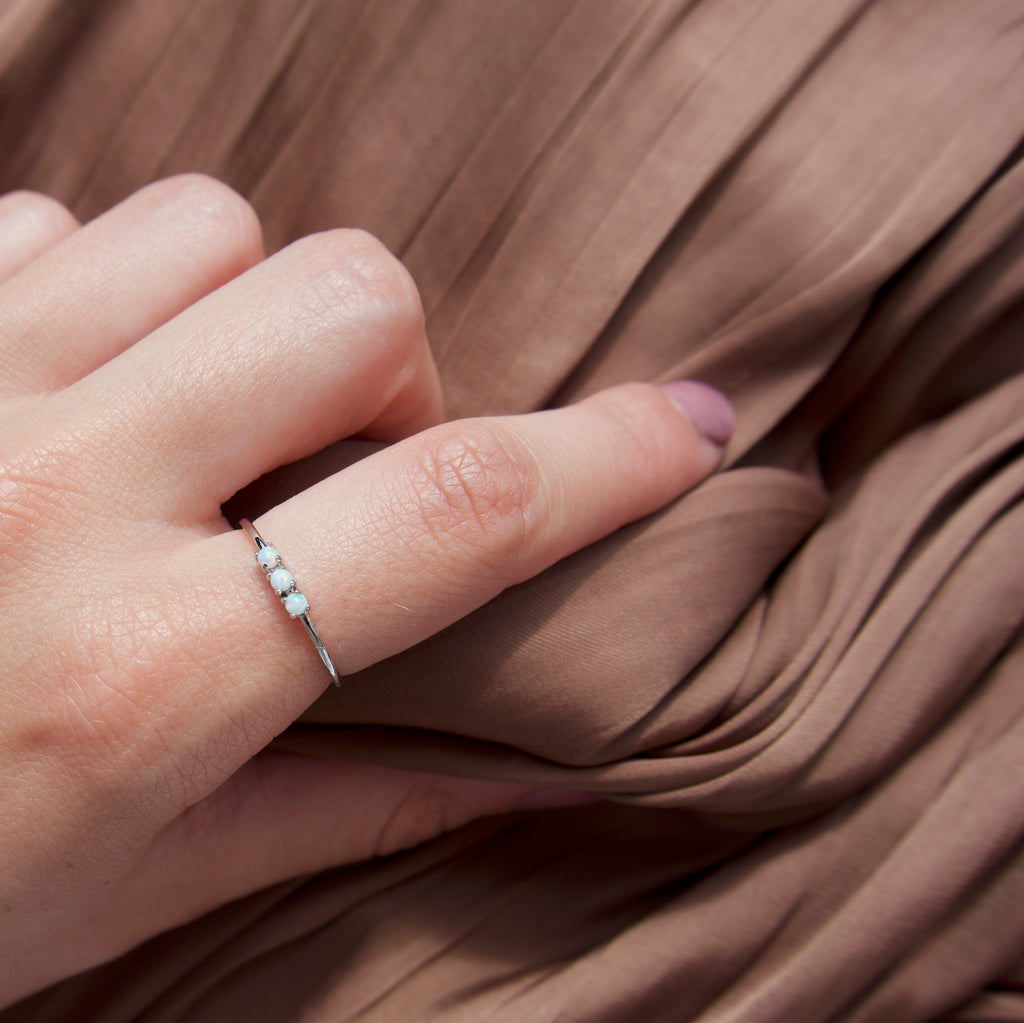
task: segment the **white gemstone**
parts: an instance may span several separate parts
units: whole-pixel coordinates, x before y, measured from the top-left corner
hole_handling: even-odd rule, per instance
[[[285,608],[291,617],[298,617],[304,614],[308,609],[308,602],[306,597],[300,592],[294,592],[288,594],[284,599],[284,604]]]
[[[272,546],[268,545],[260,549],[257,554],[257,560],[260,566],[265,570],[269,570],[280,566],[281,562],[281,558],[277,549]]]
[[[270,572],[268,577],[271,587],[279,594],[285,594],[292,587],[293,581],[292,574],[286,569],[282,567],[278,567]]]

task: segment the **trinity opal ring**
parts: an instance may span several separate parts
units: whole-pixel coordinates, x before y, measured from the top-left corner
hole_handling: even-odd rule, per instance
[[[291,573],[285,566],[278,550],[264,539],[248,519],[241,519],[240,526],[256,546],[256,560],[271,587],[280,598],[288,614],[301,622],[335,685],[341,685],[338,672],[319,634],[308,617],[309,605],[307,598],[297,589]]]

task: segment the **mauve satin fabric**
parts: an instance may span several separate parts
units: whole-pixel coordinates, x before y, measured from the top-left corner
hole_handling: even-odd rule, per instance
[[[191,0],[17,0],[0,9],[0,186],[48,190],[88,218],[152,178],[199,169],[229,181],[257,206],[271,249],[309,231],[342,224],[368,227],[401,256],[419,282],[452,416],[530,410],[571,400],[618,380],[699,377],[729,392],[740,414],[726,469],[683,500],[511,590],[441,635],[330,690],[280,742],[304,752],[589,789],[613,800],[590,808],[489,819],[392,859],[289,882],[243,900],[0,1014],[3,1023],[65,1021],[648,1021],[720,1023],[988,1023],[1024,1019],[1024,629],[1024,0]],[[343,444],[331,456],[344,462],[365,449]]]

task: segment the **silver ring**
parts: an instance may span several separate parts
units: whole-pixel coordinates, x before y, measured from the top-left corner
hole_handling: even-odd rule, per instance
[[[264,539],[249,519],[242,519],[240,525],[256,546],[256,559],[270,586],[280,598],[288,614],[303,625],[335,685],[341,685],[338,672],[324,643],[308,616],[309,601],[297,588],[290,572],[285,566],[278,550]]]

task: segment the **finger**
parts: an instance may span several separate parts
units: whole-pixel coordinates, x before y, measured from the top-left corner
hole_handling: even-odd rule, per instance
[[[564,556],[667,504],[708,475],[721,459],[721,445],[710,441],[663,388],[633,383],[609,389],[574,406],[526,415],[449,423],[372,456],[261,517],[262,529],[287,551],[302,552],[302,576],[319,583],[323,565],[338,565],[332,583],[347,579],[346,596],[332,598],[328,614],[340,613],[346,638],[341,667],[348,673],[396,652],[396,639],[409,646],[477,607],[504,588],[532,576]],[[382,615],[393,622],[398,632],[381,630]],[[711,394],[726,408],[725,398],[705,387],[699,394]]]
[[[664,389],[638,383],[613,388],[572,407],[518,417],[448,423],[412,437],[362,461],[262,516],[258,528],[283,554],[339,669],[346,674],[400,651],[462,617],[510,585],[530,577],[571,552],[665,505],[712,471],[721,457],[721,445],[711,442]],[[167,560],[187,571],[171,574],[183,620],[162,624],[161,633],[174,641],[152,640],[166,663],[138,686],[134,700],[157,708],[144,727],[158,736],[184,736],[164,761],[188,791],[198,770],[225,777],[302,712],[329,681],[311,643],[270,592],[244,535],[235,531],[188,545]],[[708,410],[696,409],[706,429]]]
[[[97,438],[99,447],[116,453],[117,473],[106,472],[111,497],[141,511],[189,523],[219,520],[219,506],[238,489],[272,468],[311,453],[358,431],[388,441],[437,423],[441,416],[440,387],[427,343],[418,293],[406,270],[377,240],[361,231],[338,230],[300,240],[198,303],[68,393],[69,418],[81,409],[88,421],[76,429]]]
[[[257,522],[262,532],[284,552],[297,578],[317,587],[310,595],[330,636],[343,637],[339,667],[348,674],[429,636],[474,609],[511,584],[525,580],[574,551],[669,503],[708,475],[719,463],[722,447],[702,434],[665,389],[639,383],[613,387],[571,407],[526,415],[447,423],[378,453],[267,513]],[[726,399],[705,387],[723,406]]]
[[[49,197],[29,191],[17,191],[0,196],[0,283],[10,278],[47,250],[70,235],[78,226],[77,220],[61,203]]]
[[[59,389],[89,373],[203,296],[261,259],[262,243],[258,221],[248,204],[229,188],[207,177],[190,174],[168,179],[146,187],[33,260],[14,278],[0,285],[0,394],[35,393]]]
[[[145,864],[143,879],[150,904],[155,897],[181,916],[161,923],[162,928],[175,925],[223,902],[287,878],[392,853],[419,844],[480,817],[515,810],[531,790],[525,785],[443,777],[372,765],[321,760],[269,751],[252,760],[207,799],[193,806],[160,834]],[[582,794],[565,802],[593,801]]]

